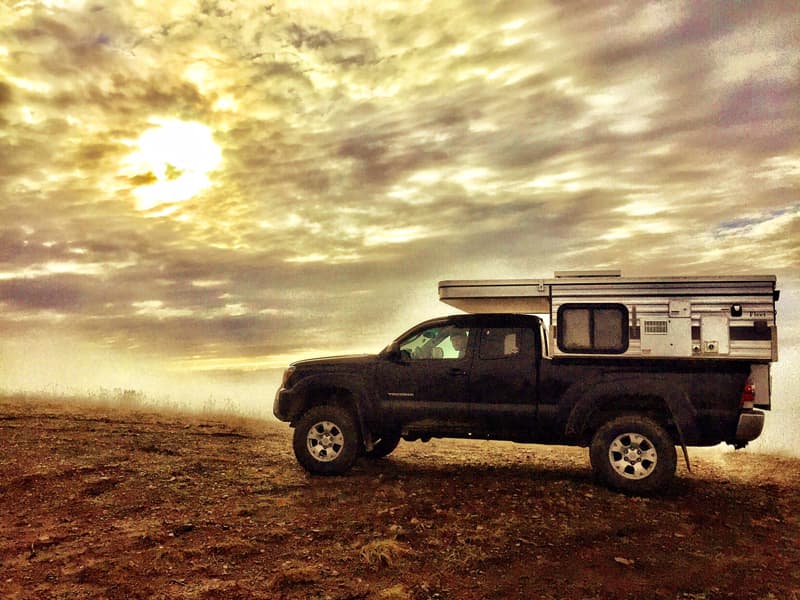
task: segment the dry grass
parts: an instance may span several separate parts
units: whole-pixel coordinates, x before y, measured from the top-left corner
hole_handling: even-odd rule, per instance
[[[287,563],[282,566],[280,571],[273,576],[269,583],[269,588],[276,591],[301,585],[313,584],[319,582],[322,578],[322,574],[321,570],[318,566],[308,565],[298,565],[291,563]]]
[[[411,597],[402,584],[398,584],[388,588],[384,589],[377,594],[377,598],[381,600],[409,600]]]
[[[119,416],[128,414],[138,417],[168,417],[182,420],[188,425],[201,425],[205,422],[213,422],[247,434],[259,433],[266,426],[275,426],[276,422],[270,419],[254,415],[237,412],[229,399],[220,406],[212,399],[207,400],[200,408],[191,408],[188,404],[172,402],[168,399],[156,400],[136,390],[112,389],[101,388],[96,391],[84,394],[76,394],[57,392],[29,392],[5,393],[0,389],[0,396],[8,401],[16,402],[47,410],[59,415],[72,413],[79,409],[96,416]]]
[[[412,552],[402,544],[392,539],[386,539],[384,540],[377,540],[370,542],[361,548],[360,554],[363,561],[371,565],[381,567],[379,566],[392,567],[402,557]]]

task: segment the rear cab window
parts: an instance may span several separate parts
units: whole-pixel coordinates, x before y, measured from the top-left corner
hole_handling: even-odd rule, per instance
[[[498,327],[496,328],[486,328],[481,331],[479,350],[479,357],[483,360],[490,360],[514,358],[520,358],[531,359],[535,354],[535,338],[533,330],[526,328],[518,328]]]

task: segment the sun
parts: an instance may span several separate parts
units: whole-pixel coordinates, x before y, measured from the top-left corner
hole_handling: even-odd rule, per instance
[[[145,131],[134,144],[135,151],[127,157],[126,171],[136,186],[134,190],[138,210],[147,211],[165,204],[173,204],[186,201],[211,186],[209,174],[218,168],[222,161],[222,151],[214,140],[212,130],[201,123],[169,119],[155,119],[150,122],[156,126]]]

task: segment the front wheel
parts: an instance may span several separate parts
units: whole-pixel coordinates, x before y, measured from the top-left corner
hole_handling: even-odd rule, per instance
[[[611,488],[625,492],[636,494],[644,494],[664,490],[672,480],[676,470],[677,456],[674,442],[664,428],[651,418],[635,415],[625,415],[609,421],[599,428],[593,437],[590,449],[590,458],[593,469],[598,478]]]
[[[357,428],[352,414],[343,407],[332,405],[321,405],[311,409],[302,416],[295,427],[293,439],[293,449],[298,462],[310,473],[322,475],[336,475],[344,473],[351,468],[357,458],[360,442]]]

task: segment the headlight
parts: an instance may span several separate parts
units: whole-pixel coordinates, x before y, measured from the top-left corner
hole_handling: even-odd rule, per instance
[[[283,387],[287,387],[287,384],[291,377],[295,371],[295,367],[291,366],[284,371],[284,372],[281,385]]]

